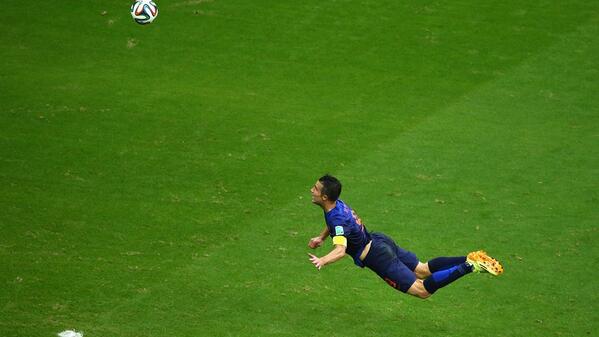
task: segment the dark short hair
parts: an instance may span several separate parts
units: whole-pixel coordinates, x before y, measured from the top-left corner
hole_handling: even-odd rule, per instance
[[[342,185],[340,181],[336,178],[328,174],[326,174],[319,179],[319,181],[323,186],[322,190],[322,194],[327,196],[329,200],[334,201],[338,199],[342,189]]]

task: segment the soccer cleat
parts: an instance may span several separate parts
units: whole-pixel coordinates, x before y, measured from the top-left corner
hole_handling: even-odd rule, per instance
[[[467,255],[467,263],[473,267],[473,271],[478,273],[482,272],[486,272],[491,274],[495,276],[502,274],[504,270],[502,265],[495,259],[487,255],[488,254],[484,251],[483,250],[472,252]]]

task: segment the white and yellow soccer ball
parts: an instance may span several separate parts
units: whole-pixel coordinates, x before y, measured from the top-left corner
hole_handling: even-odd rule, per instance
[[[151,0],[136,0],[131,7],[131,14],[135,22],[143,25],[148,24],[154,21],[158,15],[158,8],[155,2]]]

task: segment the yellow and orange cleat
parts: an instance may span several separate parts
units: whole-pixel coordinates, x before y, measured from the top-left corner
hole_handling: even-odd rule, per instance
[[[484,251],[483,250],[472,252],[467,255],[467,261],[473,268],[473,272],[487,272],[495,276],[502,274],[504,270],[503,266],[495,259],[487,255],[488,254]]]

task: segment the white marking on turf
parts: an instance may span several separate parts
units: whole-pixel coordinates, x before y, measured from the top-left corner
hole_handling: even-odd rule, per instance
[[[83,337],[83,333],[70,330],[66,330],[57,334],[60,337]]]

